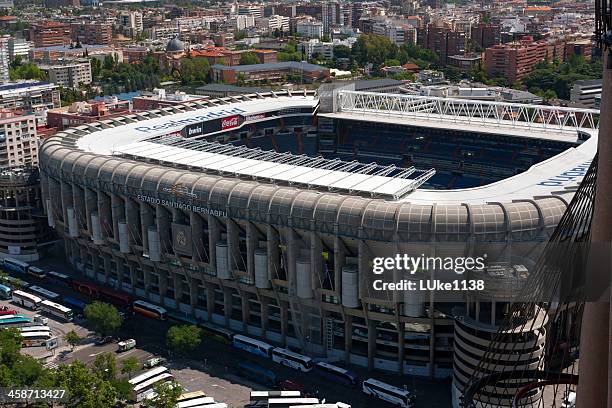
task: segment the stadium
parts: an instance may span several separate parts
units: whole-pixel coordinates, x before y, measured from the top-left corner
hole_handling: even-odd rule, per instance
[[[511,296],[520,287],[524,272],[516,258],[499,249],[495,273],[484,274],[493,289],[457,304],[440,301],[432,294],[383,297],[364,284],[374,257],[411,251],[428,252],[434,243],[438,251],[458,255],[477,245],[544,242],[561,218],[596,152],[599,112],[594,110],[350,91],[347,87],[326,92],[280,91],[214,99],[128,115],[71,128],[45,141],[40,152],[41,183],[49,223],[64,239],[67,257],[84,278],[159,304],[176,313],[219,324],[237,332],[298,349],[312,355],[398,373],[452,379],[455,402],[498,327]],[[498,350],[498,361],[520,361],[526,367],[538,367],[546,336],[544,311],[533,310],[530,331],[508,334],[509,347]],[[529,357],[510,355],[513,342],[531,343]],[[509,405],[506,396],[499,396],[499,405]]]

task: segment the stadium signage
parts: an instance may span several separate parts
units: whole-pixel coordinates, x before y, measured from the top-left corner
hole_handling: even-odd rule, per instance
[[[254,121],[258,120],[263,119],[266,117],[266,114],[264,113],[260,114],[258,114],[250,115],[245,117],[245,121]]]
[[[136,131],[144,133],[149,133],[164,130],[183,127],[183,126],[225,117],[229,115],[236,115],[246,113],[246,111],[237,107],[229,109],[223,109],[209,112],[181,119],[171,120],[167,121],[167,122],[151,126],[139,126],[135,128]]]
[[[217,216],[218,217],[228,217],[225,211],[220,210],[207,207],[199,206],[172,200],[161,199],[156,197],[143,195],[144,194],[139,194],[135,197],[140,201],[150,204],[157,205],[161,205],[166,207],[175,208],[187,211],[190,211],[201,214]]]
[[[230,117],[222,119],[221,126],[222,130],[225,130],[237,127],[239,124],[239,115],[235,115]]]
[[[588,161],[583,163],[556,176],[547,179],[537,184],[543,186],[559,186],[576,179],[580,177],[584,177],[590,167],[591,161]]]

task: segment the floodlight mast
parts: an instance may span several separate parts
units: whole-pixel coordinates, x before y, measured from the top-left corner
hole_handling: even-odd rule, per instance
[[[600,125],[598,143],[599,164],[597,174],[595,199],[591,235],[591,242],[596,243],[601,242],[610,244],[612,240],[612,201],[609,197],[612,193],[612,61],[610,54],[612,43],[612,0],[595,0],[596,17],[595,22],[595,40],[604,57],[602,83]],[[610,340],[612,324],[611,293],[607,299],[603,298],[596,302],[586,302],[583,314],[580,347],[579,377],[576,406],[583,408],[612,407],[612,344]]]

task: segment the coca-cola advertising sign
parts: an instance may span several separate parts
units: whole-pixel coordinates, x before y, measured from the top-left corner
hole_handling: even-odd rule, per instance
[[[222,130],[232,129],[233,128],[238,127],[239,123],[239,115],[236,115],[225,118],[223,118],[221,122],[221,126]]]

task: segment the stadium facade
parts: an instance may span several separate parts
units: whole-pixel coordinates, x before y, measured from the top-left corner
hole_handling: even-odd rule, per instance
[[[524,121],[519,105],[341,91],[333,94],[331,103],[308,91],[294,93],[284,91],[215,99],[133,114],[71,128],[45,141],[40,152],[41,182],[49,223],[63,236],[69,261],[86,277],[195,318],[211,321],[237,331],[336,360],[407,374],[447,377],[454,375],[455,398],[487,348],[515,286],[497,285],[497,292],[450,306],[432,296],[381,297],[364,284],[374,257],[413,251],[428,253],[434,242],[438,251],[456,255],[465,252],[476,243],[544,242],[557,224],[595,152],[597,135],[596,111],[529,107]],[[521,272],[511,261],[499,264],[505,272],[487,275],[485,279],[519,282]],[[533,341],[537,349],[545,342],[544,317],[539,317],[541,323],[514,341]],[[526,365],[540,364],[536,354]],[[268,151],[293,151],[293,156]],[[322,105],[336,107],[321,113]]]

